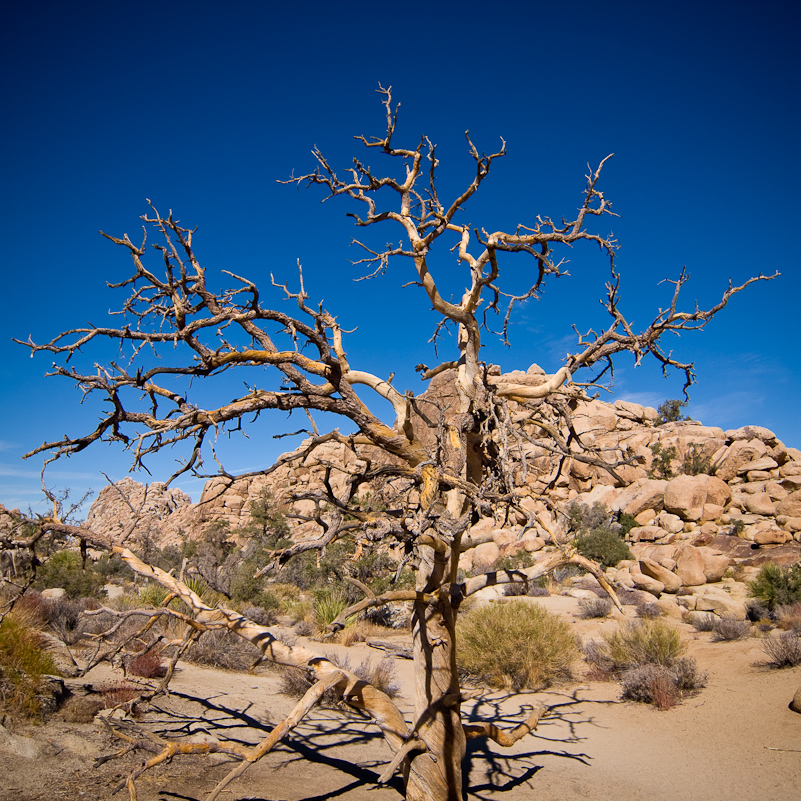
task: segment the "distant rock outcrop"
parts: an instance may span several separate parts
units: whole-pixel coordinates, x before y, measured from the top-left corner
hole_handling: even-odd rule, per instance
[[[552,452],[549,439],[529,416],[526,407],[509,400],[511,417],[525,434],[517,446],[515,481],[521,511],[511,520],[500,515],[479,520],[468,534],[480,537],[486,544],[465,553],[460,564],[464,568],[485,567],[499,557],[520,551],[536,552],[560,542],[566,531],[566,508],[572,503],[604,503],[608,509],[633,516],[638,524],[628,534],[635,559],[609,572],[621,585],[672,598],[685,608],[743,614],[742,599],[722,599],[707,585],[719,585],[733,566],[739,578],[750,577],[763,562],[791,563],[799,560],[801,545],[801,450],[785,446],[770,430],[752,425],[727,431],[693,421],[658,423],[657,410],[629,402],[572,401],[572,435],[607,461],[628,462],[612,471],[576,458],[559,458]],[[210,523],[222,524],[233,532],[248,524],[252,502],[266,489],[277,502],[299,515],[310,515],[315,501],[294,497],[322,488],[326,466],[339,465],[347,469],[391,459],[374,448],[359,448],[358,456],[337,442],[327,442],[311,450],[307,439],[294,454],[285,454],[270,475],[234,480],[212,479],[206,483],[199,503],[192,505],[184,494],[155,483],[148,488],[137,537],[149,536],[161,546],[185,536],[199,538]],[[131,519],[131,509],[122,499],[121,490],[135,509],[142,503],[144,488],[129,478],[103,490],[90,511],[88,526],[101,533],[119,537]],[[457,407],[452,372],[438,374],[416,404],[420,419],[412,420],[419,437],[428,446],[433,436],[423,417],[453,416]],[[490,383],[541,382],[548,378],[534,365],[528,372],[503,375],[490,367]],[[410,488],[395,478],[369,491],[384,498]],[[336,495],[345,492],[347,473],[332,469],[329,481]],[[313,534],[314,523],[295,529],[296,538]]]

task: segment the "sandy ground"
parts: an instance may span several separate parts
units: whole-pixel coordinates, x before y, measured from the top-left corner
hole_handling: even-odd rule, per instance
[[[787,707],[801,681],[801,668],[774,670],[767,668],[757,639],[719,644],[679,623],[689,642],[689,653],[710,676],[701,694],[664,713],[643,705],[619,701],[619,685],[599,682],[579,683],[535,694],[490,693],[463,707],[465,718],[491,719],[510,728],[520,721],[531,702],[543,699],[552,709],[535,734],[507,749],[479,740],[470,741],[466,767],[469,777],[467,799],[511,801],[518,799],[596,799],[670,801],[751,799],[786,801],[801,797],[801,717]],[[392,754],[371,723],[318,708],[275,750],[221,795],[228,801],[320,801],[331,798],[353,801],[396,801],[403,796],[399,781],[380,788],[374,783]],[[93,768],[93,758],[120,748],[99,723],[78,725],[54,721],[43,727],[13,729],[16,735],[32,737],[30,756],[12,755],[0,739],[0,801],[19,801],[111,798],[113,789],[142,756],[132,755]],[[191,732],[194,739],[205,736],[255,743],[259,737],[258,727],[279,722],[294,702],[281,695],[274,671],[255,675],[223,672],[185,665],[172,682],[172,697],[159,702],[146,718],[158,730]],[[222,756],[178,758],[145,774],[137,783],[138,801],[200,801],[232,767]],[[568,617],[582,638],[618,623],[575,620],[576,602],[569,597],[537,599]],[[410,712],[411,662],[398,659],[397,670],[402,689],[401,705]],[[352,663],[382,654],[361,644],[347,649]],[[128,798],[124,789],[114,798]]]

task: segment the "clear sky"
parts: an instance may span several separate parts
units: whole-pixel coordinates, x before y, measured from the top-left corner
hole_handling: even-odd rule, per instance
[[[463,138],[467,128],[481,151],[495,149],[503,135],[509,147],[467,215],[473,225],[507,229],[541,215],[572,215],[581,201],[586,166],[613,152],[601,184],[621,218],[603,222],[620,240],[623,308],[643,326],[667,300],[669,288],[658,282],[690,270],[684,302],[711,305],[728,283],[779,270],[783,276],[738,296],[704,332],[674,340],[675,355],[696,362],[699,379],[688,412],[711,426],[765,425],[791,446],[801,447],[799,328],[799,60],[799,7],[787,2],[629,2],[401,4],[310,2],[19,2],[5,9],[0,44],[3,80],[1,249],[4,311],[0,317],[0,501],[11,507],[39,507],[39,460],[19,457],[42,442],[91,429],[100,409],[63,379],[43,377],[52,360],[11,343],[11,337],[41,341],[88,320],[99,324],[120,299],[104,285],[128,276],[130,260],[96,231],[137,234],[147,198],[198,230],[195,249],[210,274],[226,268],[266,285],[270,274],[291,281],[300,258],[311,298],[321,298],[346,327],[360,327],[346,342],[352,363],[385,375],[396,372],[395,386],[423,390],[413,365],[437,362],[426,342],[435,323],[419,288],[399,289],[412,276],[402,260],[377,282],[353,283],[353,228],[342,203],[319,204],[322,192],[281,186],[275,180],[312,170],[311,148],[317,144],[339,170],[361,153],[352,136],[384,133],[377,84],[390,85],[402,108],[396,142],[413,146],[424,132],[437,144],[444,182],[452,188],[469,181],[472,168]],[[600,298],[608,271],[595,248],[571,252],[571,278],[560,279],[517,317],[509,350],[485,337],[485,358],[509,370],[537,363],[552,372],[574,342],[571,329],[603,325]],[[130,459],[117,448],[100,445],[48,469],[48,485],[77,493],[125,475]],[[255,469],[297,443],[270,437],[296,421],[274,418],[261,422],[250,439],[226,443],[226,466],[233,472]],[[681,381],[621,359],[613,396],[654,405],[680,395]],[[153,481],[170,475],[177,453],[152,463]],[[453,289],[460,292],[465,280],[446,257]],[[184,477],[176,485],[198,498],[200,482]],[[395,299],[390,311],[376,303],[376,293]]]

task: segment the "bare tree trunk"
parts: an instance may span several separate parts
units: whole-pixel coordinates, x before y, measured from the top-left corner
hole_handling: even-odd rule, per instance
[[[460,689],[456,663],[455,612],[448,596],[440,595],[436,601],[429,603],[419,600],[415,602],[412,621],[415,683],[415,728],[417,736],[427,745],[427,751],[413,755],[407,776],[406,801],[462,801],[462,764],[466,749],[466,739],[460,716]],[[432,580],[440,585],[442,572],[447,566],[447,557],[426,546],[418,576],[418,589],[423,588]]]

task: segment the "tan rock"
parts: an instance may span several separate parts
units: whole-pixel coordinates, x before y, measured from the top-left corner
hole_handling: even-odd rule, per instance
[[[738,620],[744,620],[746,617],[746,608],[744,603],[735,599],[728,593],[723,590],[716,587],[707,585],[698,599],[696,606],[696,611],[709,611],[713,612],[721,617],[732,617]]]
[[[787,532],[782,531],[778,529],[768,529],[757,531],[754,536],[754,543],[759,546],[770,545],[783,545],[788,539],[792,539],[792,535]]]
[[[703,556],[699,549],[691,545],[683,545],[680,549],[676,561],[676,573],[683,586],[700,586],[706,584],[707,580],[705,572],[705,565]]]
[[[666,510],[679,516],[685,520],[700,520],[702,516],[707,497],[706,482],[706,476],[693,476],[683,475],[670,480],[665,488],[664,497],[664,505]]]
[[[745,509],[752,514],[757,514],[765,516],[771,516],[775,514],[776,508],[776,504],[773,502],[768,494],[764,492],[758,493],[746,496],[744,502]]]
[[[768,471],[779,466],[778,464],[774,459],[769,456],[763,456],[763,457],[746,463],[740,466],[737,471],[740,475],[745,474],[751,471]]]
[[[716,476],[726,482],[735,477],[742,466],[766,455],[768,450],[764,442],[757,438],[750,439],[738,439],[732,442],[720,458],[713,463]],[[728,436],[732,432],[726,432]]]
[[[646,509],[639,514],[635,517],[636,521],[642,526],[650,525],[652,521],[654,521],[657,515],[654,509]]]
[[[487,542],[479,545],[473,550],[473,567],[483,566],[488,567],[493,567],[500,556],[500,550],[498,545],[494,542]]]
[[[710,521],[717,520],[725,512],[725,506],[707,503],[703,506],[702,519],[706,521]]]
[[[628,536],[632,542],[648,541],[652,542],[667,535],[667,532],[657,526],[641,526],[630,529]]]
[[[801,687],[799,687],[790,703],[789,707],[793,712],[801,713]]]
[[[655,600],[657,605],[662,611],[663,615],[679,621],[683,619],[682,609],[677,602],[678,598],[663,596]]]
[[[672,593],[676,593],[683,586],[678,576],[655,561],[649,559],[639,560],[639,567],[641,573],[654,579],[663,584],[665,592]]]
[[[675,534],[683,531],[684,526],[683,522],[679,516],[662,510],[657,517],[657,525],[669,533]]]
[[[645,574],[636,566],[631,566],[629,569],[631,579],[636,589],[642,590],[658,597],[665,589],[665,585],[661,582]]]
[[[801,517],[801,490],[796,490],[780,501],[776,504],[775,513],[778,515],[784,515],[788,517]]]
[[[701,555],[704,563],[704,573],[707,582],[718,582],[723,578],[730,566],[730,562],[729,558],[714,549],[707,546],[696,546]]]
[[[614,511],[622,511],[635,517],[647,509],[661,510],[663,506],[664,494],[667,481],[659,479],[644,479],[620,491],[614,501],[609,506]]]

